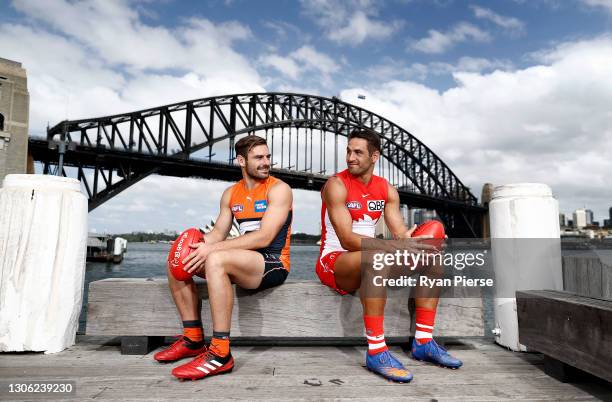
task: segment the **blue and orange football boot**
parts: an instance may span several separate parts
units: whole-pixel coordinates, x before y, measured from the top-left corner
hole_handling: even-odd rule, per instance
[[[209,376],[227,373],[231,372],[234,366],[234,361],[231,353],[229,353],[223,357],[217,355],[209,348],[206,352],[202,353],[190,362],[172,369],[172,374],[180,380],[198,380]]]
[[[412,381],[413,375],[387,350],[371,355],[366,352],[366,368],[370,371],[375,373],[390,381],[405,383]]]
[[[204,342],[194,343],[184,336],[180,336],[174,343],[167,348],[155,354],[154,359],[161,363],[173,362],[186,357],[194,357],[206,351],[206,346]]]
[[[453,357],[442,347],[437,344],[433,339],[426,343],[419,345],[414,338],[411,350],[413,359],[423,361],[429,362],[448,368],[457,369],[463,365],[462,361]]]

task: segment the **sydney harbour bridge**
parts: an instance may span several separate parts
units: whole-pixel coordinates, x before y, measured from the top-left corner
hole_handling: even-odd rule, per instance
[[[481,220],[486,209],[442,160],[429,148],[406,130],[377,114],[335,98],[289,93],[249,93],[211,97],[109,116],[61,122],[47,129],[47,139],[30,138],[29,149],[35,161],[43,163],[45,175],[55,173],[77,178],[88,196],[90,211],[151,174],[235,181],[241,177],[240,169],[234,162],[234,142],[243,136],[255,134],[266,137],[272,153],[272,174],[288,183],[292,188],[320,190],[328,177],[344,168],[347,135],[356,128],[368,128],[380,135],[382,151],[375,173],[384,177],[399,190],[401,203],[416,208],[433,209],[446,225],[449,237],[477,237],[481,235]]]

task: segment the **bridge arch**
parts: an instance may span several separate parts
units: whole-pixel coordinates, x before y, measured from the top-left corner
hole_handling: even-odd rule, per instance
[[[338,170],[338,138],[346,137],[355,128],[369,128],[381,136],[382,160],[387,160],[388,168],[382,170],[394,175],[392,182],[398,189],[403,202],[416,206],[435,208],[447,223],[466,225],[475,236],[475,216],[483,213],[484,209],[478,205],[477,199],[444,162],[427,146],[406,130],[377,114],[339,99],[302,94],[282,93],[248,93],[204,98],[133,112],[102,117],[61,122],[48,129],[47,142],[68,141],[76,146],[76,152],[65,153],[65,164],[76,168],[78,178],[83,182],[90,199],[90,210],[152,173],[181,175],[166,165],[181,163],[186,166],[201,163],[203,169],[212,169],[220,163],[212,161],[213,150],[222,143],[227,142],[228,168],[232,167],[234,141],[241,136],[264,132],[272,137],[272,145],[276,131],[289,130],[289,142],[292,138],[292,129],[296,129],[295,140],[306,145],[305,158],[310,157],[311,165],[301,170],[296,166],[287,165],[274,170],[273,174],[296,180],[297,187],[317,189],[329,175]],[[313,130],[322,133],[318,143],[323,169],[315,170],[313,164]],[[334,169],[326,169],[326,146],[334,146]],[[35,159],[45,162],[45,172],[54,164],[48,154],[44,157],[41,151]],[[84,168],[94,169],[94,183],[88,183]],[[204,150],[208,150],[208,161],[196,159]],[[285,151],[283,143],[281,157]]]

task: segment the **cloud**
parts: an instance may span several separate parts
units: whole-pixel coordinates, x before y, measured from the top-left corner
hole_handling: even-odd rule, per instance
[[[450,75],[457,72],[476,72],[480,73],[493,71],[497,69],[506,70],[511,70],[514,68],[512,63],[507,60],[467,57],[467,55],[458,59],[456,63],[437,62],[423,63],[412,63],[408,65],[401,61],[390,58],[384,58],[380,64],[372,65],[366,69],[365,74],[368,79],[378,83],[393,80],[414,80],[422,82],[429,78],[437,76]]]
[[[463,56],[454,64],[439,62],[433,62],[428,64],[428,72],[433,75],[450,74],[460,72],[475,72],[480,73],[493,71],[498,69],[503,70],[509,70],[513,69],[513,65],[510,61],[506,60],[479,58]]]
[[[487,42],[492,39],[489,33],[467,22],[462,22],[457,24],[446,32],[441,32],[433,29],[428,31],[428,36],[414,41],[410,44],[410,48],[422,52],[432,54],[437,54],[442,53],[449,49],[458,43],[470,40],[478,42]]]
[[[353,46],[359,45],[368,40],[382,40],[390,37],[401,29],[404,24],[402,20],[397,19],[386,21],[378,18],[378,7],[380,3],[371,0],[329,2],[325,0],[302,0],[301,3],[304,14],[310,18],[323,29],[328,39],[339,44],[347,44]]]
[[[309,45],[305,45],[283,57],[276,54],[271,54],[263,56],[259,60],[261,64],[275,69],[293,80],[297,80],[304,72],[314,72],[320,74],[321,76],[316,75],[317,79],[330,80],[330,75],[338,71],[340,67],[337,62],[327,55],[318,51],[313,47]]]
[[[289,56],[293,57],[297,61],[303,63],[307,69],[316,70],[324,74],[330,74],[338,71],[339,67],[337,63],[330,57],[323,53],[319,52],[312,46],[305,45],[298,49]]]
[[[125,220],[129,220],[129,230],[138,231],[169,229],[181,230],[193,226],[203,226],[217,215],[219,208],[219,202],[222,192],[232,183],[186,178],[169,177],[153,175],[135,184],[109,201],[100,206],[89,214],[89,226],[100,231],[115,233],[126,230]],[[108,217],[117,217],[115,222]]]
[[[590,7],[601,8],[610,13],[612,13],[612,0],[580,0],[583,4]]]
[[[612,114],[609,109],[612,99],[612,88],[600,83],[609,81],[610,72],[607,66],[612,65],[612,37],[602,37],[589,40],[565,43],[540,53],[540,60],[530,67],[508,71],[496,70],[490,73],[468,72],[454,72],[456,86],[443,92],[409,80],[395,80],[371,87],[357,87],[342,92],[343,98],[352,99],[361,92],[367,96],[362,106],[385,116],[418,137],[434,150],[472,190],[475,194],[479,195],[482,184],[488,181],[498,184],[533,181],[549,184],[560,201],[562,211],[569,212],[586,204],[601,216],[610,206],[612,197],[609,174],[612,170],[612,160],[602,151],[612,149]]]
[[[281,73],[290,78],[295,80],[299,77],[301,73],[301,69],[298,65],[295,60],[289,57],[283,57],[276,54],[272,54],[261,57],[260,60],[261,64],[265,66],[272,67]]]
[[[471,7],[474,12],[475,17],[478,18],[490,21],[506,30],[510,33],[514,35],[519,35],[525,33],[525,26],[523,22],[516,18],[512,17],[507,17],[496,13],[490,9],[478,6],[473,5]]]
[[[108,2],[104,1],[70,2],[61,0],[47,1],[22,0],[15,3],[16,9],[27,16],[23,23],[0,23],[0,49],[4,57],[21,61],[28,72],[29,89],[31,101],[30,130],[33,135],[42,135],[48,122],[52,125],[65,118],[85,118],[129,111],[218,94],[263,91],[262,78],[246,57],[234,50],[235,42],[248,40],[251,36],[249,28],[235,22],[214,23],[204,19],[189,19],[177,28],[169,28],[159,25],[148,25],[143,22],[140,14],[123,1]]]

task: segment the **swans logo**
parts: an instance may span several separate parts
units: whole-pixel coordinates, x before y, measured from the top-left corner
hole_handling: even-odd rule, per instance
[[[347,209],[349,209],[358,210],[362,208],[362,206],[360,202],[356,201],[351,201],[346,204]]]

